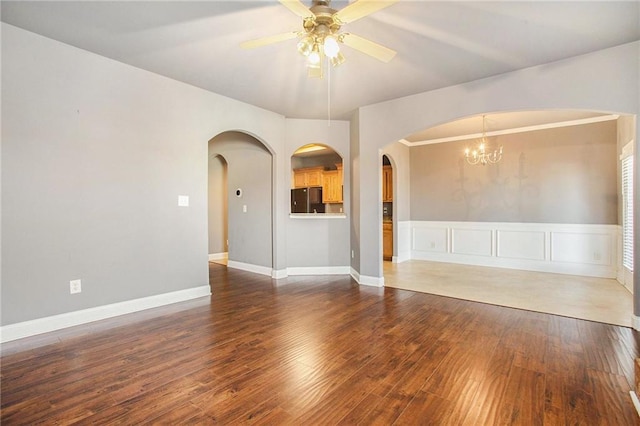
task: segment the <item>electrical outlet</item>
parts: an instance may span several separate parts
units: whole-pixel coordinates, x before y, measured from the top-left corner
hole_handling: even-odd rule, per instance
[[[353,250],[352,249],[351,254],[352,259],[355,258],[355,251]]]
[[[79,278],[78,280],[74,280],[70,281],[70,294],[81,293],[81,281]]]

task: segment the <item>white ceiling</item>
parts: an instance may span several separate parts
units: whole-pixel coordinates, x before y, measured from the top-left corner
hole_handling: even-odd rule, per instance
[[[348,119],[357,107],[466,82],[640,40],[640,1],[402,1],[342,28],[398,51],[391,63],[383,63],[345,46],[342,50],[348,61],[331,71],[330,79],[308,79],[303,59],[296,50],[296,39],[248,51],[239,48],[241,41],[301,29],[301,19],[276,1],[1,1],[2,21],[95,53],[294,118],[326,119],[328,114],[328,83],[331,85],[330,113],[332,119]],[[457,131],[469,131],[478,121],[465,123],[467,130],[453,126],[407,137],[411,141],[439,138]],[[333,0],[332,7],[340,10],[348,1]],[[539,119],[549,121],[548,112]],[[302,0],[308,7],[311,0]]]

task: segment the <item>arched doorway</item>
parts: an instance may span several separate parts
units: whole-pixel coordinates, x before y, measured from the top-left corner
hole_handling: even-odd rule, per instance
[[[210,155],[208,161],[208,246],[209,260],[226,265],[228,257],[228,207],[227,162],[222,155]]]
[[[267,275],[271,275],[273,265],[272,224],[273,211],[272,206],[273,189],[272,178],[273,156],[267,147],[255,137],[242,132],[228,131],[215,136],[208,144],[209,168],[209,225],[215,228],[209,230],[210,250],[214,249],[211,245],[212,241],[218,247],[225,245],[228,258],[227,266]],[[224,183],[219,181],[224,177]]]
[[[386,155],[382,155],[382,201],[383,255],[383,261],[392,261],[394,249],[393,238],[393,169],[389,157]]]

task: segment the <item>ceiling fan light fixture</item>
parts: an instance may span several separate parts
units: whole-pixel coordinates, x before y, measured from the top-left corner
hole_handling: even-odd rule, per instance
[[[340,53],[340,49],[337,41],[334,36],[328,35],[330,36],[325,36],[323,46],[325,55],[329,58],[333,59],[337,57]]]
[[[320,64],[320,54],[319,49],[317,44],[314,44],[313,47],[312,51],[308,54],[307,59],[308,65],[311,66],[315,66]]]
[[[344,55],[340,52],[339,51],[335,57],[329,59],[332,66],[335,67],[336,67],[344,63],[346,58],[345,59]]]
[[[297,48],[300,54],[307,57],[310,55],[313,50],[314,42],[312,37],[306,37],[301,40],[297,43]]]

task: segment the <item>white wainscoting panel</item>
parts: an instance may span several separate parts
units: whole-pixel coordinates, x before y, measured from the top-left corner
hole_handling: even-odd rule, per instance
[[[497,257],[506,258],[544,261],[545,257],[545,252],[546,242],[545,233],[541,231],[521,231],[497,230]]]
[[[413,228],[412,249],[418,251],[446,253],[448,249],[448,229],[446,228],[414,226]]]
[[[557,262],[565,262],[589,264],[600,265],[606,265],[610,264],[613,257],[612,236],[604,233],[551,232],[551,260]]]
[[[617,225],[561,224],[478,222],[459,222],[414,221],[410,223],[411,233],[411,259],[426,260],[546,272],[610,278],[615,278],[618,274],[618,260],[619,230]]]
[[[393,262],[400,263],[411,259],[411,243],[412,239],[411,232],[411,221],[398,221],[395,225],[398,229],[396,234],[397,236],[397,256],[393,256]]]
[[[489,229],[477,229],[451,228],[451,252],[455,254],[485,256],[492,256],[493,238],[493,230]]]

